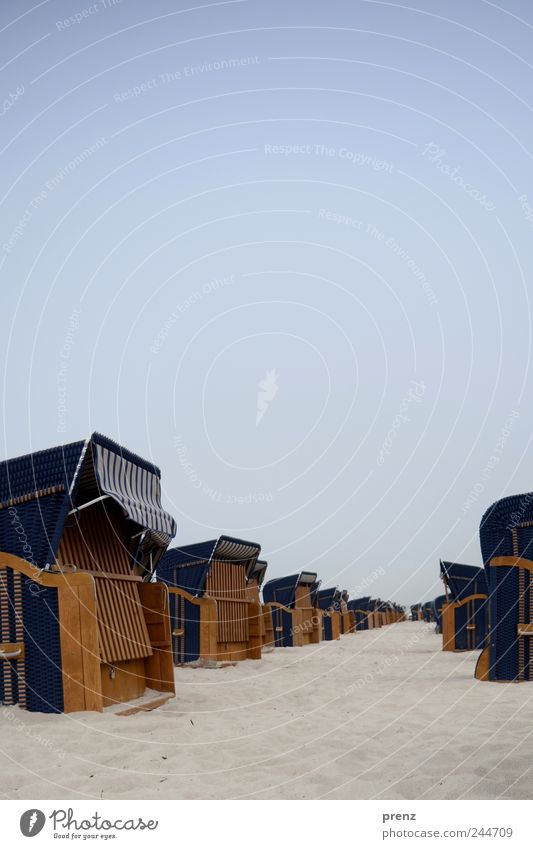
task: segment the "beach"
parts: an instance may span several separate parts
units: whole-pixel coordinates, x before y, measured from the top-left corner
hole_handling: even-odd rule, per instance
[[[260,659],[215,669],[183,667],[175,669],[176,697],[156,710],[124,717],[111,712],[52,715],[29,713],[16,707],[0,707],[0,791],[4,799],[524,799],[533,796],[532,757],[533,683],[508,685],[475,681],[473,672],[479,652],[443,653],[433,626],[422,622],[404,622],[303,648],[271,650]]]

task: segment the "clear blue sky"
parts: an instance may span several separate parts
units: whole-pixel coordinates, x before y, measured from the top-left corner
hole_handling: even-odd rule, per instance
[[[484,508],[504,494],[531,490],[531,315],[533,216],[533,8],[524,0],[505,2],[295,2],[82,2],[7,0],[0,7],[2,101],[0,123],[2,233],[0,241],[3,456],[13,456],[101,431],[161,465],[165,505],[178,520],[178,542],[191,543],[224,532],[261,542],[272,576],[306,567],[352,591],[378,569],[369,592],[406,603],[439,595],[438,557],[480,564],[478,525]]]

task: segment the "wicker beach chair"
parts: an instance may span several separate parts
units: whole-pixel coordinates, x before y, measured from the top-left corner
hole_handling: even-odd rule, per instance
[[[432,603],[432,612],[433,620],[435,623],[435,633],[442,634],[442,618],[443,608],[445,605],[447,600],[445,595],[441,595],[434,599]]]
[[[262,632],[262,610],[258,601],[251,600],[246,582],[256,567],[260,549],[259,544],[222,535],[218,539],[169,549],[161,560],[157,571],[158,579],[164,582],[169,588],[174,663],[181,664],[199,660],[232,661],[261,658]]]
[[[423,607],[421,603],[416,604],[411,606],[411,619],[414,621],[423,621]]]
[[[341,629],[340,621],[341,617],[339,610],[340,606],[341,594],[337,587],[319,590],[317,594],[317,601],[319,608],[323,611],[322,626],[322,635],[324,640],[335,640],[340,639]]]
[[[486,643],[488,624],[488,588],[485,569],[447,561],[440,561],[441,576],[445,585],[447,599],[443,609],[442,618],[443,650],[456,652],[483,649]]]
[[[146,687],[173,695],[174,685],[168,616],[168,594],[165,586],[151,582],[153,570],[176,531],[175,521],[160,506],[160,469],[96,432],[89,439],[5,461],[0,466],[0,702],[51,713],[101,709],[112,704],[128,701],[144,694]]]
[[[432,605],[432,601],[428,601],[422,605],[423,615],[423,622],[430,623],[434,621]]]
[[[479,657],[475,676],[483,680],[520,682],[533,679],[533,493],[522,495],[512,496],[499,500],[488,509],[482,518],[480,528],[481,551],[487,578],[489,623],[487,644]]]
[[[269,609],[274,631],[274,643],[276,647],[296,647],[320,642],[322,629],[323,612],[317,606],[317,594],[320,583],[315,572],[301,572],[287,576],[270,580],[263,587],[263,599],[265,606]]]
[[[371,612],[369,607],[371,599],[370,597],[362,597],[355,599],[350,599],[347,604],[349,610],[353,613],[354,619],[354,630],[367,630],[374,627],[373,620],[373,611]]]

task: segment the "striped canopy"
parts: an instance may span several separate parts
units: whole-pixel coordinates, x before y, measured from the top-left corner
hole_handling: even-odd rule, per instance
[[[142,527],[165,535],[170,539],[176,535],[176,525],[174,519],[162,508],[161,499],[160,480],[156,473],[126,458],[119,453],[95,441],[93,445],[93,453],[94,467],[100,490],[111,497],[120,504],[128,517]]]
[[[157,573],[158,579],[172,586],[182,588],[193,595],[202,595],[205,589],[205,584],[211,565],[213,561],[222,561],[245,566],[246,575],[248,579],[255,568],[261,548],[257,543],[222,535],[217,539],[169,549],[162,558],[158,566]]]
[[[160,474],[158,467],[100,434],[94,432],[88,439],[6,460],[0,463],[0,550],[22,556],[41,568],[54,561],[65,526],[72,521],[66,517],[73,510],[80,511],[87,504],[109,496],[118,503],[126,515],[138,528],[131,527],[131,537],[138,537],[139,551],[134,558],[141,564],[146,559],[153,566],[176,532],[176,523],[161,505]]]
[[[300,572],[291,575],[273,579],[267,582],[263,588],[263,598],[265,603],[276,602],[292,608],[295,602],[296,590],[298,586],[309,586],[311,597],[311,603],[314,604],[316,592],[320,583],[317,579],[317,574],[309,572]]]

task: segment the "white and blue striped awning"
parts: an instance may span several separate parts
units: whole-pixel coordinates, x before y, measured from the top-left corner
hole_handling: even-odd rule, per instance
[[[96,442],[92,442],[94,467],[100,489],[120,504],[128,517],[142,527],[172,539],[175,535],[177,528],[173,517],[164,510],[161,503],[161,491],[159,477],[155,473]]]

